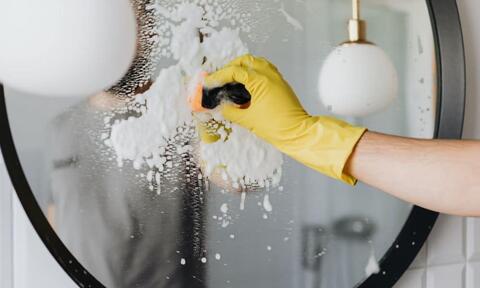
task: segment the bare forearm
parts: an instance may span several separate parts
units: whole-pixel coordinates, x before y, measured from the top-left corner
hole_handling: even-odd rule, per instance
[[[47,219],[49,223],[54,229],[56,228],[55,221],[55,210],[56,210],[54,205],[49,205],[47,208]]]
[[[363,182],[386,192],[396,197],[425,208],[444,213],[465,216],[480,216],[480,141],[423,140],[404,138],[367,132],[359,142],[346,167],[346,172]]]

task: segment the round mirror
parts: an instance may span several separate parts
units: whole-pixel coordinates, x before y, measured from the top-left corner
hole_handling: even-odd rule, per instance
[[[308,112],[315,115],[330,115],[329,109],[322,106],[318,87],[319,71],[330,52],[348,37],[346,25],[351,13],[351,0],[325,0],[281,1],[276,0],[194,1],[133,0],[139,29],[137,56],[130,70],[122,81],[107,91],[82,98],[52,98],[23,94],[6,87],[2,107],[2,151],[17,192],[34,226],[54,256],[76,282],[83,287],[356,287],[390,287],[395,283],[417,254],[434,223],[436,214],[405,203],[364,184],[351,187],[325,177],[285,156],[280,161],[277,154],[260,158],[275,162],[275,176],[259,185],[236,185],[223,173],[207,173],[199,157],[206,149],[198,138],[195,125],[177,125],[188,103],[170,99],[189,88],[187,79],[200,67],[216,70],[235,57],[247,53],[264,56],[276,65],[292,86]],[[365,0],[361,2],[362,17],[367,23],[368,39],[384,50],[396,69],[399,85],[398,98],[385,110],[368,116],[344,119],[380,132],[417,138],[458,137],[461,131],[463,95],[463,53],[455,1],[393,0]],[[163,137],[161,127],[174,127],[178,133],[169,138]],[[225,156],[239,161],[241,147]],[[449,74],[462,78],[457,84],[446,80]],[[255,172],[260,163],[248,163]],[[459,47],[447,47],[446,43],[458,43]]]

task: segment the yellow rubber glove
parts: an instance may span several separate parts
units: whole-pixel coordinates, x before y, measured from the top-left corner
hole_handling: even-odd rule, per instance
[[[212,119],[213,120],[211,120],[207,122],[202,122],[197,125],[198,135],[199,133],[200,139],[201,141],[208,144],[212,144],[222,139],[221,135],[217,132],[221,129],[227,133],[227,137],[226,137],[228,140],[228,135],[232,132],[232,128],[226,128],[223,123],[220,123]]]
[[[300,103],[295,93],[279,72],[276,67],[263,58],[257,58],[251,55],[246,55],[236,59],[222,69],[208,76],[205,80],[205,85],[208,89],[234,82],[243,83],[252,96],[250,107],[246,109],[241,109],[233,105],[225,104],[222,109],[222,113],[225,118],[248,129],[286,154],[309,167],[329,176],[352,185],[356,184],[356,179],[344,173],[344,168],[355,146],[366,130],[365,128],[354,127],[344,122],[331,117],[309,116]]]

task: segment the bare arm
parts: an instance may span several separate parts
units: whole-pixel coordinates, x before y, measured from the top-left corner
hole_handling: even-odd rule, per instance
[[[54,229],[56,228],[55,213],[55,206],[51,204],[47,208],[47,219],[49,223],[52,227]]]
[[[220,83],[229,83],[236,82],[244,84],[252,97],[251,105],[246,109],[230,105],[223,105],[222,114],[226,119],[248,129],[286,154],[309,167],[330,177],[349,183],[354,182],[353,176],[361,181],[385,191],[397,197],[425,208],[451,214],[475,216],[480,216],[480,142],[466,141],[419,140],[390,136],[368,132],[364,134],[364,128],[352,126],[335,118],[309,115],[302,106],[294,91],[274,66],[265,59],[249,55],[245,55],[234,60],[223,69],[209,75],[205,80],[206,87],[214,87]]]
[[[480,216],[480,141],[425,140],[410,139],[367,132],[359,142],[346,167],[346,172],[363,182],[386,192],[394,196],[427,209],[449,214],[464,216]]]

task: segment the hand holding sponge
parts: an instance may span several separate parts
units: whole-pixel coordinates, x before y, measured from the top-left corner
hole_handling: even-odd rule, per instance
[[[356,179],[344,173],[345,166],[357,143],[365,132],[365,128],[351,126],[347,123],[331,117],[309,115],[302,106],[299,100],[290,86],[284,79],[276,67],[266,60],[249,55],[245,55],[234,60],[222,69],[207,76],[204,85],[207,89],[219,87],[234,83],[242,84],[251,96],[249,105],[237,105],[233,103],[226,103],[222,105],[222,114],[228,120],[244,127],[271,144],[284,153],[309,167],[329,176],[343,181],[352,185],[356,184]]]

